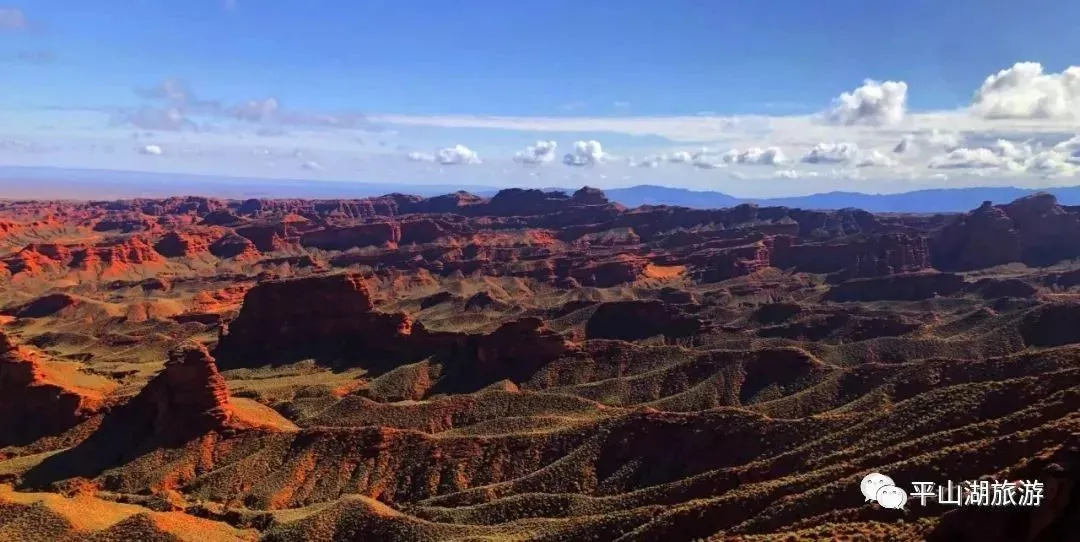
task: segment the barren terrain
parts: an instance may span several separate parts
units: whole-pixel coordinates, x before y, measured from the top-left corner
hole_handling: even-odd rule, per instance
[[[660,207],[622,208],[588,187],[571,195],[512,189],[487,199],[461,193],[427,199],[399,194],[360,200],[219,200],[195,197],[97,202],[0,201],[0,540],[528,541],[789,540],[1080,540],[1080,270],[1080,211],[1041,194],[956,215],[908,216],[750,206],[713,210]],[[873,470],[886,473],[909,490],[912,480],[1039,479],[1047,485],[1040,508],[994,510],[914,503],[904,513],[864,503],[858,481]]]

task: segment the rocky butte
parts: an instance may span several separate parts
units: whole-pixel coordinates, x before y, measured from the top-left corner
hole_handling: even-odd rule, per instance
[[[570,193],[510,188],[488,198],[461,192],[430,198],[402,194],[336,200],[173,198],[114,201],[0,201],[0,540],[440,540],[926,540],[1057,541],[1078,533],[1080,397],[1080,211],[1041,193],[1012,202],[989,202],[968,213],[929,216],[877,215],[856,209],[812,210],[744,205],[723,209],[617,205],[593,187]],[[1004,509],[911,505],[905,514],[864,501],[857,480],[873,471],[900,480],[1039,480],[1045,483],[1042,506]]]

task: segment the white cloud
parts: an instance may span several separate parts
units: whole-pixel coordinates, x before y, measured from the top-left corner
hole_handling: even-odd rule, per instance
[[[324,169],[322,165],[314,161],[306,161],[300,166],[304,169],[309,170],[314,170],[316,171]]]
[[[893,152],[899,154],[905,154],[920,151],[925,149],[938,150],[946,150],[950,151],[960,147],[960,138],[956,133],[944,132],[935,129],[925,133],[905,134],[899,143],[893,148]]]
[[[1024,142],[1018,142],[1000,139],[985,147],[969,148],[960,148],[930,161],[929,167],[935,169],[974,169],[1007,173],[1027,173],[1048,176],[1071,176],[1077,173],[1080,162],[1074,154],[1078,143],[1074,137],[1047,149]]]
[[[431,154],[419,152],[420,151],[412,151],[414,152],[409,152],[406,156],[408,160],[416,162],[428,162],[432,163],[435,162],[435,156]]]
[[[631,159],[630,162],[631,167],[648,168],[658,168],[663,162],[669,161],[667,156],[661,155],[657,156],[649,156],[642,159],[641,160]]]
[[[692,153],[685,151],[678,151],[665,158],[666,160],[672,163],[687,163],[692,161],[694,156]]]
[[[572,152],[566,154],[563,159],[564,164],[572,166],[591,166],[601,164],[605,162],[609,159],[609,155],[603,151],[601,144],[597,141],[593,140],[587,141],[576,141]]]
[[[482,162],[477,153],[462,145],[458,144],[453,147],[443,148],[431,154],[416,151],[410,152],[406,155],[407,159],[411,161],[418,162],[437,163],[441,165],[450,165],[481,164]]]
[[[866,167],[893,167],[899,165],[898,161],[875,149],[867,151],[860,148],[857,144],[848,142],[838,143],[826,143],[818,143],[802,157],[801,162],[807,164],[819,165],[826,164],[846,164],[861,168]]]
[[[678,151],[648,158],[635,164],[640,166],[657,167],[660,163],[687,164],[700,169],[716,169],[723,168],[729,165],[757,165],[776,166],[788,163],[788,159],[779,147],[770,147],[766,148],[754,147],[741,151],[734,149],[724,152],[711,148],[706,147],[695,151]]]
[[[1036,62],[1022,62],[988,77],[976,92],[972,104],[972,112],[986,119],[1080,119],[1080,66],[1072,66],[1059,73],[1044,73],[1043,66]]]
[[[458,144],[453,147],[445,148],[438,150],[435,156],[437,163],[444,165],[477,164],[482,163],[477,153],[462,145]]]
[[[864,153],[862,157],[856,162],[856,167],[893,167],[899,164],[897,161],[884,154],[877,150],[873,150],[868,153]]]
[[[774,166],[783,164],[789,162],[782,150],[776,147],[762,148],[755,147],[742,151],[732,150],[726,153],[722,156],[723,162],[731,164],[754,165],[769,165]]]
[[[981,168],[995,168],[1003,166],[1008,160],[988,148],[960,148],[952,151],[943,156],[933,159],[928,166],[935,169],[958,169]]]
[[[903,121],[906,111],[908,86],[905,82],[889,81],[882,83],[867,79],[862,86],[849,93],[845,92],[836,99],[832,107],[823,114],[824,119],[831,123],[845,125],[892,125]]]
[[[859,147],[853,143],[820,143],[815,146],[800,160],[805,163],[812,164],[845,163],[857,160],[861,154]]]
[[[814,171],[809,171],[788,169],[786,170],[781,170],[776,173],[776,177],[781,178],[788,179],[811,178],[818,177],[821,173]]]
[[[515,154],[513,161],[528,165],[533,165],[544,164],[553,162],[556,156],[557,144],[555,141],[545,141],[541,140],[530,146],[527,146],[526,149]]]
[[[1070,160],[1080,164],[1080,136],[1073,136],[1073,137],[1057,144],[1053,147],[1053,151],[1066,155]]]
[[[139,151],[141,154],[157,156],[161,156],[163,153],[163,148],[157,145],[147,145],[140,148]]]

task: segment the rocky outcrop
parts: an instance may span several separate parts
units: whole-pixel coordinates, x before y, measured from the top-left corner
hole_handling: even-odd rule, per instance
[[[940,230],[933,241],[933,251],[936,267],[948,270],[973,270],[1019,261],[1034,266],[1043,266],[1080,256],[1080,215],[1060,205],[1052,194],[1038,193],[1017,200],[1008,204],[995,206],[988,201],[972,212],[960,217]]]
[[[224,259],[231,259],[247,261],[254,260],[260,258],[261,254],[252,241],[240,235],[233,232],[228,232],[217,239],[208,247],[208,251],[216,257]]]
[[[235,233],[250,240],[260,252],[273,252],[285,250],[298,243],[300,234],[291,223],[271,222],[266,222],[244,226],[235,229]]]
[[[178,231],[170,231],[160,238],[154,245],[155,251],[168,258],[179,258],[209,253],[209,247],[214,237],[212,233],[203,231],[198,233],[191,231],[182,233]]]
[[[11,445],[24,445],[44,436],[57,435],[90,418],[105,406],[104,397],[90,390],[81,389],[53,374],[39,354],[25,346],[18,345],[7,335],[0,330],[0,448]]]
[[[402,348],[404,344],[399,339],[411,332],[411,322],[405,315],[377,313],[369,291],[360,275],[353,274],[331,274],[296,279],[274,280],[260,283],[247,292],[237,318],[227,325],[214,352],[224,367],[255,366],[286,359],[297,360],[312,357],[338,355],[345,353],[373,356]]]
[[[153,434],[156,438],[167,441],[183,441],[191,437],[227,427],[232,414],[228,389],[225,380],[220,374],[214,360],[205,347],[199,344],[188,343],[171,351],[163,371],[153,378],[133,401],[133,408],[144,411],[153,418],[152,424]]]
[[[575,192],[572,197],[572,201],[577,204],[584,205],[605,205],[610,203],[603,191],[598,189],[586,186]]]
[[[693,269],[692,276],[695,280],[707,283],[718,282],[745,275],[770,267],[772,258],[773,246],[773,239],[767,239],[754,242],[741,246],[726,248],[709,248],[695,252],[684,258],[673,259],[672,263],[689,266]]]
[[[1044,266],[1080,256],[1080,215],[1069,211],[1058,203],[1055,196],[1045,193],[1038,193],[1017,200],[1001,207],[1012,221],[1015,229],[1019,234],[1022,261],[1032,266]]]
[[[402,238],[402,229],[399,223],[393,222],[378,222],[344,227],[335,227],[309,232],[300,237],[300,244],[305,247],[315,248],[325,250],[335,250],[342,251],[354,248],[361,248],[371,246],[382,246],[395,249]]]
[[[876,277],[922,270],[931,267],[930,252],[926,238],[920,235],[892,233],[874,235],[860,239],[839,241],[831,243],[801,243],[792,237],[777,237],[771,259],[773,267],[792,268],[798,271],[814,273],[842,273],[848,278],[865,277]]]

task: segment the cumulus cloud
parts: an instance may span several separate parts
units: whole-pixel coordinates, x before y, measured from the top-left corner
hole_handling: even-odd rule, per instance
[[[479,156],[476,152],[462,145],[458,144],[453,147],[445,148],[438,150],[435,156],[437,163],[444,165],[477,164],[481,163]]]
[[[903,120],[906,112],[908,86],[905,82],[889,81],[882,83],[867,79],[862,86],[849,93],[845,92],[838,97],[831,108],[823,113],[824,120],[834,124],[847,125],[884,125],[896,124]]]
[[[801,162],[814,165],[829,164],[843,164],[860,168],[869,167],[892,167],[898,165],[898,161],[876,150],[864,150],[854,143],[826,143],[818,143],[802,157]]]
[[[522,151],[517,152],[513,159],[516,162],[528,165],[536,165],[550,163],[554,161],[556,156],[557,144],[555,141],[545,141],[541,140],[532,145],[528,146]]]
[[[716,149],[706,147],[696,151],[677,151],[670,154],[660,155],[646,160],[657,165],[661,163],[687,164],[700,169],[716,169],[725,167],[729,165],[753,165],[776,166],[788,163],[788,159],[780,148],[776,147],[761,148],[753,147],[742,151],[733,149],[723,152]],[[638,165],[644,165],[640,161]]]
[[[694,157],[692,153],[685,151],[677,151],[666,157],[666,161],[673,163],[688,163],[692,161]]]
[[[802,158],[802,162],[810,164],[816,164],[843,163],[857,160],[861,154],[859,147],[853,143],[818,143]]]
[[[1021,143],[1000,139],[985,147],[965,148],[956,149],[944,155],[931,160],[928,166],[934,169],[967,169],[996,170],[1014,173],[1030,173],[1048,176],[1076,175],[1080,161],[1076,155],[1078,143],[1075,138],[1057,144],[1050,148],[1045,148],[1025,142]]]
[[[437,163],[441,165],[455,165],[478,164],[482,163],[477,153],[463,145],[458,144],[453,147],[442,148],[438,150],[433,154],[418,152],[410,152],[405,156],[411,161],[420,162]]]
[[[857,160],[856,167],[894,167],[899,163],[894,159],[884,154],[877,150],[873,150],[868,153],[864,153],[862,157]]]
[[[815,171],[803,171],[791,169],[785,170],[778,170],[775,177],[788,179],[811,178],[820,176],[820,173]]]
[[[754,147],[743,151],[732,150],[722,155],[722,159],[725,163],[747,165],[767,165],[774,166],[783,164],[789,162],[782,150],[776,147],[758,148]]]
[[[924,149],[943,150],[953,150],[960,147],[960,139],[958,135],[954,133],[942,132],[936,129],[926,133],[906,134],[894,148],[893,152],[899,154],[903,154],[920,151]]]
[[[668,161],[667,157],[663,155],[659,155],[657,156],[649,156],[639,160],[635,159],[631,159],[630,162],[631,167],[648,168],[656,168],[666,161]]]
[[[988,148],[958,148],[944,155],[931,160],[929,167],[937,169],[960,169],[983,168],[993,168],[1002,166],[1008,161]]]
[[[1066,156],[1072,161],[1080,164],[1080,136],[1075,136],[1054,145],[1052,149],[1053,151]]]
[[[156,145],[146,145],[138,149],[140,153],[145,155],[160,156],[163,154],[163,150],[160,146]]]
[[[1080,119],[1080,66],[1072,66],[1059,73],[1045,73],[1042,64],[1035,62],[1021,62],[988,77],[976,92],[971,105],[972,111],[983,118],[994,119]]]
[[[597,141],[593,140],[585,141],[575,141],[572,152],[566,154],[563,158],[563,163],[570,166],[592,166],[601,164],[605,162],[609,159],[609,155],[603,151],[601,144]]]

